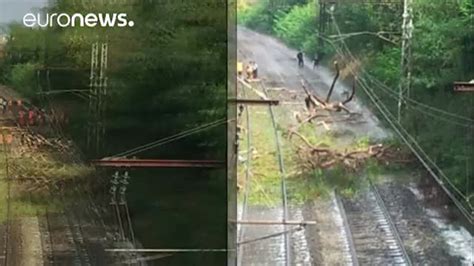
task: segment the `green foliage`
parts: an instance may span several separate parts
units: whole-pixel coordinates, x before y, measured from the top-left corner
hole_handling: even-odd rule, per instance
[[[327,197],[331,191],[331,187],[324,175],[322,171],[316,170],[314,172],[305,174],[304,176],[299,176],[288,179],[287,183],[288,189],[288,196],[292,204],[301,204],[316,198],[320,198]]]
[[[380,77],[380,80],[386,84],[397,84],[399,80],[400,74],[400,59],[401,49],[398,47],[389,47],[374,55],[370,61],[368,69],[369,69],[369,73],[377,77]]]
[[[37,66],[32,63],[26,63],[24,64],[18,64],[13,67],[10,74],[10,81],[12,86],[17,90],[24,95],[29,97],[34,96],[35,92],[35,87],[34,85],[36,77],[36,72]]]
[[[270,7],[270,0],[265,0],[258,2],[254,7],[245,9],[239,13],[238,18],[239,23],[253,29],[261,32],[270,33],[273,31],[272,27],[274,16]]]
[[[276,22],[274,26],[274,31],[277,36],[287,42],[290,46],[302,49],[311,49],[314,44],[315,39],[314,32],[316,28],[315,17],[315,6],[313,2],[303,6],[295,6],[287,13],[279,12],[276,17]]]

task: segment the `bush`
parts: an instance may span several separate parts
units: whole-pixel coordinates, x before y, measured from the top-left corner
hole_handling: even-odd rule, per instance
[[[23,64],[18,64],[13,67],[11,71],[9,81],[10,79],[10,85],[21,94],[26,97],[32,97],[35,93],[36,73],[37,65],[30,63]]]
[[[266,33],[272,33],[272,27],[274,18],[273,15],[273,11],[271,8],[269,0],[264,0],[253,7],[245,9],[239,14],[238,18],[238,22],[243,25],[254,30]]]
[[[297,49],[301,49],[307,53],[314,52],[316,48],[315,47],[316,38],[315,31],[316,27],[315,4],[311,2],[303,6],[294,6],[289,13],[279,12],[273,29],[277,36],[283,40],[289,45]]]

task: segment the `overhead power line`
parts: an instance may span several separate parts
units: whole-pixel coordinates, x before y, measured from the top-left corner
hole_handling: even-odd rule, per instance
[[[436,169],[442,176],[459,194],[465,198],[464,194],[455,186],[439,167],[437,164],[433,162],[429,156],[423,151],[421,147],[418,143],[401,124],[398,120],[397,123],[400,127],[419,148],[422,152],[427,158],[434,166]],[[355,61],[355,57],[350,50],[345,42],[343,42],[343,47],[346,51],[347,55]],[[359,77],[358,81],[364,82],[363,86],[369,87],[370,88],[371,87],[367,85],[367,82],[364,77]],[[340,29],[333,15],[332,17],[333,21],[335,25],[336,30],[340,33]],[[340,49],[337,48],[337,46],[334,46],[338,54],[344,56],[344,52]],[[387,112],[391,115],[391,113],[387,107],[379,100],[381,105],[385,108],[386,108]],[[351,72],[355,77],[356,73],[351,69],[350,70]],[[377,98],[378,100],[378,95]]]
[[[452,200],[467,219],[473,224],[472,209],[468,211],[455,195],[443,184],[448,183],[453,190],[464,200],[468,203],[466,195],[458,189],[433,160],[429,157],[416,140],[399,122],[368,85],[364,77],[360,77],[357,81],[369,98],[392,127],[397,134],[411,150],[427,170],[433,177]],[[354,60],[355,58],[343,40],[342,42],[343,49],[345,49],[347,54],[345,54],[342,50],[332,43],[338,55],[343,56],[349,55]],[[335,27],[340,35],[340,31],[333,14],[331,14]],[[433,166],[443,179],[442,181],[432,168]],[[354,71],[350,69],[351,73],[355,75]]]
[[[217,126],[231,121],[224,118],[212,122],[178,133],[171,136],[160,139],[140,146],[108,157],[124,157],[134,155],[141,152],[152,149],[158,146],[178,140],[197,133]]]
[[[429,109],[430,111],[438,113],[439,115],[443,115],[448,116],[452,119],[456,119],[461,120],[464,122],[474,123],[474,119],[444,110],[415,100],[407,95],[402,95],[404,101],[420,106],[422,108]],[[367,77],[367,78],[375,83],[383,89],[390,93],[395,95],[398,97],[400,94],[394,91],[382,82],[370,75],[366,70],[362,68],[359,72]],[[346,34],[341,33],[340,29],[338,25],[335,21],[334,13],[331,13],[331,18],[335,23],[335,27],[338,34],[333,36],[343,36]],[[321,39],[327,42],[334,47],[338,47],[334,40],[321,36],[320,37]],[[341,41],[345,47],[346,45],[342,39]],[[339,37],[334,37],[337,39]]]
[[[458,114],[450,112],[431,106],[408,97],[404,97],[403,99],[411,103],[420,107],[420,108],[424,108],[437,113],[440,115],[443,115],[448,116],[452,119],[457,119],[461,120],[465,122],[474,123],[474,119],[472,119],[468,117],[462,116]],[[361,71],[362,75],[363,74],[371,81],[377,85],[383,90],[389,94],[397,96],[397,93],[395,92],[386,85],[374,77],[372,76],[363,69]]]

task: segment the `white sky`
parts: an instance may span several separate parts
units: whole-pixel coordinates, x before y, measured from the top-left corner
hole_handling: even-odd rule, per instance
[[[8,23],[15,21],[20,22],[25,14],[29,12],[33,11],[38,8],[41,8],[46,6],[49,0],[0,0],[0,25]]]

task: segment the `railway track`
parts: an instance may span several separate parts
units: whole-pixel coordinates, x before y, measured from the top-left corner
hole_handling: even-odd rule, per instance
[[[241,219],[280,219],[284,221],[288,220],[288,212],[285,177],[285,171],[279,138],[274,114],[272,106],[269,106],[269,114],[272,125],[272,130],[275,134],[276,152],[278,163],[278,167],[281,178],[280,182],[281,186],[282,204],[281,210],[255,210],[251,212],[247,210],[247,202],[250,183],[251,151],[251,125],[248,105],[245,111],[246,115],[247,129],[247,148],[246,175],[246,185],[243,205]],[[271,260],[279,265],[292,265],[291,249],[291,238],[286,225],[274,225],[263,228],[247,228],[241,225],[238,235],[238,242],[244,241],[245,232],[249,235],[260,235],[265,234],[270,235],[275,234],[273,244],[265,247],[257,246],[255,242],[249,245],[254,249],[261,250],[261,252],[269,252],[273,254],[271,258],[262,258],[261,263],[267,263]],[[245,265],[243,253],[252,251],[247,247],[240,246],[238,253],[238,261],[239,265]],[[261,89],[267,96],[267,91],[264,84],[260,83]],[[278,240],[283,236],[283,244]],[[246,95],[244,90],[243,95]],[[284,257],[281,257],[282,253]]]
[[[345,264],[350,265],[357,266],[359,265],[355,248],[354,242],[347,217],[345,212],[341,198],[337,192],[337,190],[334,194],[334,195],[336,202],[337,207],[339,211],[341,217],[345,235],[346,237],[342,239],[344,246],[343,248],[344,250],[345,255],[343,260]]]
[[[105,265],[107,261],[107,257],[102,248],[107,240],[107,234],[108,230],[103,221],[97,219],[101,216],[96,211],[96,207],[90,199],[80,204],[76,201],[66,206],[64,211],[54,213],[48,212],[39,217],[40,221],[41,239],[44,261],[52,265]],[[61,200],[66,203],[65,197],[60,195]]]
[[[273,131],[275,136],[276,150],[281,178],[281,187],[283,218],[283,223],[289,219],[288,208],[288,202],[286,182],[286,173],[283,160],[281,145],[276,124],[276,120],[273,108],[275,108],[271,105],[268,107],[271,119]],[[291,237],[292,236],[287,233],[284,234],[285,250],[285,261],[286,265],[291,265],[292,262]],[[266,97],[268,97],[268,91],[263,81],[260,84],[260,85]],[[282,227],[286,231],[288,230],[286,225]]]
[[[341,211],[346,218],[352,241],[349,241],[360,265],[412,265],[411,260],[406,251],[404,244],[396,227],[376,187],[370,182],[368,190],[354,199],[341,199]]]
[[[7,183],[7,192],[5,201],[6,201],[7,208],[5,208],[5,224],[1,226],[0,230],[3,234],[3,239],[2,254],[0,258],[1,262],[3,259],[3,265],[8,265],[9,263],[10,246],[9,245],[11,233],[11,179],[9,171],[9,150],[7,144],[3,143],[2,145],[4,155],[5,165],[5,179]],[[1,131],[0,134],[4,134]]]
[[[348,255],[343,258],[344,263],[350,265],[412,265],[411,260],[406,251],[402,240],[396,226],[391,217],[376,187],[371,184],[368,191],[360,197],[354,200],[342,199],[336,196],[337,204],[343,217],[344,229],[347,236],[345,243],[348,248],[343,252]],[[291,251],[291,237],[285,233],[285,250]],[[273,131],[277,134],[274,114],[271,106],[269,110],[272,121]],[[280,145],[277,141],[277,154],[279,161],[282,159],[281,154]],[[264,84],[260,83],[260,89],[267,96],[268,94]],[[286,200],[286,191],[282,183],[282,197]],[[289,251],[286,256],[286,261],[292,262]],[[285,200],[283,200],[283,210],[287,208]],[[280,168],[280,172],[284,174],[284,170]],[[283,213],[283,217],[286,218],[287,213]]]
[[[71,224],[68,217],[62,213],[57,213],[53,214],[49,213],[46,213],[45,217],[49,226],[50,239],[52,248],[52,260],[54,263],[54,265],[81,265],[85,260],[82,256],[81,251],[78,247],[78,242],[76,234],[71,227]]]
[[[99,250],[103,245],[107,235],[107,228],[99,210],[88,193],[84,195],[85,190],[75,187],[75,195],[87,196],[85,200],[81,200],[81,204],[75,201],[68,206],[64,206],[64,210],[60,212],[51,212],[47,210],[43,213],[37,212],[36,214],[38,229],[40,234],[38,238],[42,256],[42,260],[45,265],[105,265],[106,258],[105,254],[100,254]],[[17,253],[23,251],[16,247],[12,247],[13,242],[24,241],[15,235],[11,241],[11,230],[16,230],[16,224],[14,229],[11,229],[10,198],[10,174],[11,167],[9,163],[9,146],[5,144],[0,144],[4,152],[5,158],[0,158],[0,160],[5,160],[5,176],[1,178],[7,181],[8,188],[8,192],[6,196],[6,220],[4,224],[0,225],[0,234],[3,238],[2,245],[0,245],[0,265],[14,265],[19,258],[14,258]],[[62,191],[50,191],[50,199],[60,199],[61,202],[66,203],[65,196]],[[2,121],[4,125],[7,124],[13,127],[19,127],[14,118],[8,117]],[[34,203],[32,200],[32,194],[27,194],[27,201]],[[64,136],[62,132],[58,132],[49,125],[52,131],[59,135]],[[79,163],[78,158],[74,156],[74,162]]]
[[[47,216],[48,210],[46,210],[44,214],[37,213],[39,228],[39,229],[41,233],[41,245],[43,257],[43,261],[49,264],[50,265],[56,265],[55,263],[53,251],[53,243],[50,225]]]
[[[250,168],[251,164],[250,163],[252,154],[251,153],[251,126],[249,110],[247,106],[245,109],[246,124],[247,132],[247,147],[246,145],[247,152],[247,156],[245,164],[246,169],[245,174],[245,182],[244,197],[242,206],[242,211],[240,219],[242,220],[247,219],[247,208],[250,186],[251,176],[250,172]],[[240,225],[238,230],[237,243],[242,243],[245,232],[245,226]],[[242,245],[238,245],[238,252],[237,256],[238,256],[237,262],[239,266],[242,264],[243,254],[243,249]],[[246,99],[247,95],[245,90],[242,90],[242,94]]]
[[[345,244],[349,249],[344,251],[348,256],[343,260],[350,265],[412,265],[410,258],[405,249],[403,242],[396,225],[387,209],[383,200],[376,187],[369,181],[369,189],[358,198],[353,200],[343,199],[336,193],[336,201],[342,217],[346,237]],[[313,93],[317,93],[308,80],[303,76],[299,76],[305,82]],[[361,114],[351,115],[352,119],[358,120],[362,118]]]

